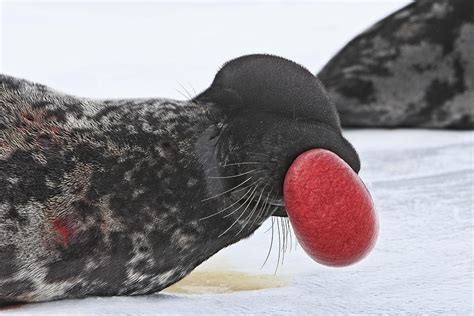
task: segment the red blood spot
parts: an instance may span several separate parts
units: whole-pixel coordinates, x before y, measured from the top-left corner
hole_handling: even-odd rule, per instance
[[[63,219],[59,218],[52,221],[52,224],[55,230],[61,237],[64,242],[64,244],[68,244],[70,236],[71,236],[72,232],[70,225],[68,225],[67,221]]]

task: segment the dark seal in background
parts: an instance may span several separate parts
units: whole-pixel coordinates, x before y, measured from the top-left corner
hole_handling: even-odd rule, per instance
[[[319,73],[319,77],[326,87],[338,110],[342,125],[348,127],[412,127],[470,129],[474,129],[474,0],[420,0],[412,3],[382,20],[349,42]]]

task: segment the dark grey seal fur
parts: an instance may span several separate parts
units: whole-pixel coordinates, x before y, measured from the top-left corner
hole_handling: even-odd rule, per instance
[[[326,65],[318,75],[336,104],[343,126],[352,127],[414,127],[437,128],[474,129],[474,0],[420,0],[412,3],[382,20],[369,29],[352,40]]]
[[[291,161],[301,152],[316,147],[333,150],[358,173],[360,165],[357,153],[342,136],[337,115],[318,79],[301,66],[279,57],[264,55],[251,55],[236,59],[224,65],[209,88],[193,100],[181,101],[162,99],[97,100],[66,95],[41,85],[3,75],[0,79],[0,304],[33,302],[90,296],[135,295],[157,292],[176,282],[221,249],[251,235],[271,215],[285,216],[281,193],[283,177]]]

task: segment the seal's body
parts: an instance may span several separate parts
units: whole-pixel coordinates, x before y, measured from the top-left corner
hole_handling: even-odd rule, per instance
[[[206,196],[206,184],[198,151],[206,148],[206,140],[199,141],[213,124],[206,116],[207,106],[161,99],[141,100],[94,101],[76,98],[56,93],[43,86],[2,76],[0,82],[0,146],[0,302],[52,300],[67,296],[139,294],[157,291],[178,280],[215,252],[238,239],[230,234],[225,238],[217,239],[218,231],[209,226],[212,222],[198,222],[209,210],[221,206],[217,199],[204,204],[199,201]]]
[[[185,102],[161,99],[121,100],[93,100],[61,94],[44,86],[0,75],[0,304],[40,301],[95,295],[133,295],[157,292],[180,279],[219,250],[250,235],[271,215],[285,215],[281,202],[283,177],[289,165],[298,154],[310,148],[325,148],[339,155],[357,172],[360,167],[357,153],[341,135],[338,117],[319,81],[304,68],[285,59],[264,55],[250,55],[231,61],[220,70],[210,88],[192,100]]]
[[[347,44],[323,69],[318,76],[326,87],[331,98],[336,104],[343,126],[354,127],[412,127],[474,129],[474,0],[418,0],[382,20]]]

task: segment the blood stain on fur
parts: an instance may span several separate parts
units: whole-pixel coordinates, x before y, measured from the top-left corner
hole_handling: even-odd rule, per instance
[[[53,220],[52,223],[54,229],[61,237],[63,242],[67,245],[69,241],[70,237],[72,233],[71,227],[70,227],[65,219],[58,218],[58,219]]]

